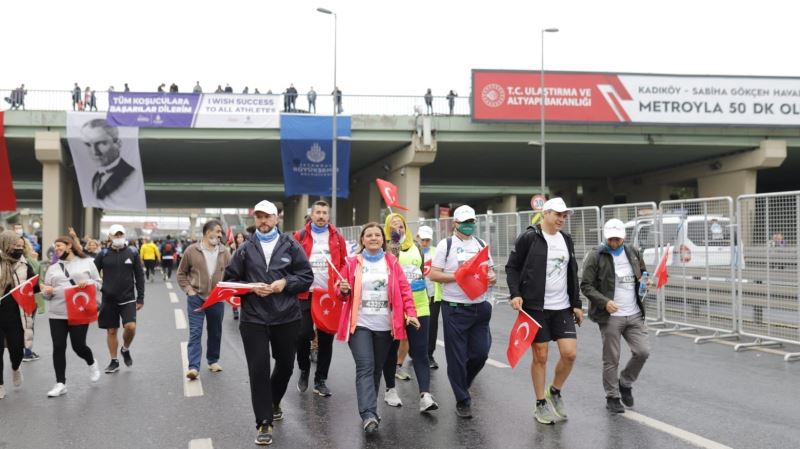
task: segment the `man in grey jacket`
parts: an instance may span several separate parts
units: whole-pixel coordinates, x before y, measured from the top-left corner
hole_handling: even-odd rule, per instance
[[[649,355],[649,346],[647,329],[645,321],[645,309],[638,291],[642,274],[647,269],[637,249],[623,243],[626,235],[624,224],[619,219],[611,219],[604,225],[604,236],[606,243],[599,246],[587,255],[584,263],[580,287],[582,292],[590,300],[589,318],[598,323],[602,335],[603,383],[606,394],[606,408],[613,413],[624,413],[625,409],[620,402],[620,396],[625,406],[632,407],[634,403],[632,392],[632,385],[638,377]],[[621,337],[626,340],[633,354],[623,371],[618,373]]]

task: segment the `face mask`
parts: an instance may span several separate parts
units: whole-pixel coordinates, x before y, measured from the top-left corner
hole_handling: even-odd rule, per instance
[[[458,228],[458,231],[465,235],[470,236],[474,233],[476,225],[475,223],[464,222],[459,224],[457,230]]]
[[[25,250],[21,249],[13,249],[9,254],[9,256],[13,259],[19,260],[23,255]]]
[[[69,254],[69,252],[68,251],[64,251],[59,257],[60,260],[66,260],[68,258]]]
[[[23,229],[19,229],[15,230],[16,234],[21,237],[24,233]]]
[[[127,241],[123,238],[115,238],[113,239],[112,240],[112,245],[117,248],[121,248],[125,246],[126,242]]]
[[[219,238],[209,238],[208,241],[210,245],[215,246],[219,244]]]
[[[399,243],[403,236],[399,231],[393,230],[391,232],[391,241],[394,243]]]

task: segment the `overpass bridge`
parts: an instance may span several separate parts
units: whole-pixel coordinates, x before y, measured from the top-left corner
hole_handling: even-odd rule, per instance
[[[743,194],[797,189],[796,173],[800,172],[800,130],[786,127],[672,126],[547,124],[547,195],[561,195],[572,205],[588,205],[676,198]],[[475,123],[467,115],[420,115],[411,113],[387,115],[364,106],[364,115],[353,109],[350,167],[350,199],[339,201],[337,220],[342,227],[381,217],[382,201],[373,181],[377,176],[397,184],[401,200],[409,207],[409,220],[434,216],[437,204],[469,203],[481,211],[509,212],[529,209],[529,196],[539,193],[540,151],[538,145],[539,125]],[[257,129],[140,128],[139,142],[148,208],[246,208],[265,198],[284,204],[286,228],[298,227],[313,197],[285,197],[281,165],[279,128]],[[66,140],[66,112],[47,110],[5,112],[5,131],[13,180],[20,208],[43,208],[45,239],[54,238],[68,223],[97,234],[100,212],[82,207]]]

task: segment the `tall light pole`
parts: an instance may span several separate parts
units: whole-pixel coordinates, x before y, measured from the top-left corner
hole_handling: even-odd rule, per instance
[[[324,14],[332,15],[334,19],[334,53],[333,76],[333,82],[334,88],[333,92],[332,139],[332,179],[331,183],[332,191],[332,196],[330,216],[330,221],[335,227],[336,223],[335,219],[337,207],[337,115],[338,113],[337,102],[337,15],[333,12],[325,8],[319,7],[317,11]]]
[[[544,79],[545,70],[544,67],[544,39],[545,33],[555,33],[559,31],[558,28],[547,28],[541,30],[541,60],[540,83],[540,132],[541,154],[541,169],[540,184],[541,194],[545,195],[545,176],[546,172],[545,167],[546,160],[545,149],[545,105],[546,97]]]

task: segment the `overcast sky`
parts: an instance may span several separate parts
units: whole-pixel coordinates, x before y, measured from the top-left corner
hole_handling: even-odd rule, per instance
[[[800,60],[796,51],[799,2],[774,0],[748,1],[683,0],[661,1],[510,1],[406,0],[402,1],[320,0],[198,2],[178,0],[120,2],[104,0],[62,1],[9,0],[0,2],[1,31],[4,37],[0,88],[7,89],[25,82],[27,89],[70,89],[74,82],[100,90],[128,82],[133,90],[154,91],[160,83],[176,83],[187,92],[198,79],[206,92],[229,82],[237,93],[245,86],[278,92],[293,82],[301,93],[312,85],[320,92],[331,92],[333,73],[333,18],[314,11],[320,5],[338,13],[338,83],[345,94],[421,94],[430,87],[435,95],[445,95],[450,88],[468,96],[471,68],[540,69],[540,29],[548,27],[560,27],[560,33],[546,35],[546,69],[564,70],[659,73],[800,76]]]

